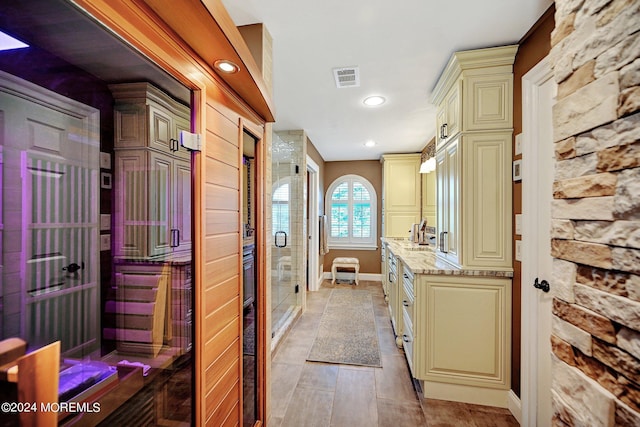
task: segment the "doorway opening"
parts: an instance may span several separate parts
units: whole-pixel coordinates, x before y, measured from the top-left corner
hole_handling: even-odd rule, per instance
[[[550,228],[553,177],[551,173],[540,172],[554,163],[552,113],[552,106],[555,101],[556,85],[548,59],[543,59],[523,77],[523,181],[522,286],[522,417],[523,425],[544,425],[550,422],[552,416],[551,401],[551,345],[550,340],[553,291],[546,293],[534,288],[533,284],[546,279],[552,280],[552,266]]]

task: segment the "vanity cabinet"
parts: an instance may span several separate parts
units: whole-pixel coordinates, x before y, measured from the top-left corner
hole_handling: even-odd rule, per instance
[[[406,240],[382,238],[389,275],[389,308],[397,345],[402,346],[412,377],[420,381],[425,397],[494,406],[505,407],[510,388],[511,362],[511,272],[497,269],[493,271],[463,269],[453,266],[436,255],[433,248],[417,248],[415,244]]]
[[[382,233],[384,237],[408,237],[412,224],[420,222],[421,198],[421,180],[419,172],[420,164],[420,153],[413,154],[386,154],[381,157],[383,172],[382,217]]]
[[[405,349],[414,377],[428,382],[447,383],[505,390],[510,387],[511,309],[511,279],[502,277],[460,276],[450,275],[419,275],[415,287],[415,305],[404,313],[411,319],[412,328],[405,327],[406,340],[411,339],[412,352]],[[438,388],[425,386],[425,390]]]
[[[189,130],[189,108],[178,102],[148,83],[109,85],[115,99],[114,119],[115,123],[115,150],[114,181],[116,189],[114,205],[114,255],[120,257],[144,259],[176,252],[188,252],[191,248],[191,180],[190,153],[186,149],[179,147],[179,133],[183,130]]]
[[[511,217],[512,213],[511,162],[513,77],[512,68],[517,46],[502,47],[454,53],[434,90],[432,100],[438,107],[438,111],[448,111],[439,115],[436,124],[438,128],[438,141],[436,154],[437,218],[437,255],[458,267],[491,270],[512,270]],[[449,117],[449,110],[453,112],[454,122]]]

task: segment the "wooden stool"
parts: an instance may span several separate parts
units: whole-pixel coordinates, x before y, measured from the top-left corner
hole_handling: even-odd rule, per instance
[[[354,269],[355,273],[355,284],[358,285],[359,262],[359,258],[349,257],[338,257],[333,260],[332,267],[332,284],[335,284],[337,268],[345,268]]]

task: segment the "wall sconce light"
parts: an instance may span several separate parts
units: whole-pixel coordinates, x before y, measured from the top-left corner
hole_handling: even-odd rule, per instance
[[[420,169],[420,173],[429,173],[435,171],[436,167],[436,162],[435,157],[432,157],[427,160],[421,164]]]

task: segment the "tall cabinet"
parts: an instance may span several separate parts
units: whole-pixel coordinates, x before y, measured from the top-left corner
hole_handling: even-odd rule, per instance
[[[189,130],[189,108],[173,99],[147,82],[111,85],[110,89],[115,99],[115,181],[116,187],[114,245],[114,256],[147,258],[174,252],[190,251],[191,247],[191,180],[190,153],[179,145],[179,133],[183,130]],[[135,199],[138,203],[127,203]]]
[[[115,280],[114,289],[107,304],[107,312],[113,315],[116,324],[105,326],[105,338],[115,340],[119,352],[157,356],[163,351],[178,357],[192,348],[191,225],[191,175],[190,152],[179,145],[179,131],[190,129],[190,109],[148,82],[114,84],[109,86],[115,100],[114,112],[115,138],[113,245]],[[139,308],[140,313],[130,314],[131,307]]]
[[[420,170],[420,153],[412,153],[410,154],[385,154],[380,158],[383,166],[382,231],[383,237],[397,237],[408,238],[412,224],[420,222],[421,199]]]
[[[511,183],[511,145],[513,128],[513,75],[512,68],[518,46],[506,46],[470,51],[458,52],[453,55],[433,91],[432,101],[437,107],[436,175],[437,185],[437,255],[458,267],[491,270],[512,268],[511,219],[512,206]]]

